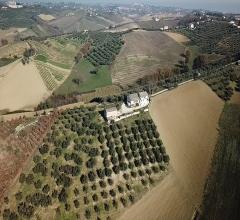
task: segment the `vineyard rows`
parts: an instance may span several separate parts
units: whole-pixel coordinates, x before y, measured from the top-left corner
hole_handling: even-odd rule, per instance
[[[57,86],[57,84],[54,78],[51,73],[50,69],[46,66],[36,62],[37,66],[37,67],[42,78],[44,83],[45,83],[46,87],[51,91],[55,89]]]

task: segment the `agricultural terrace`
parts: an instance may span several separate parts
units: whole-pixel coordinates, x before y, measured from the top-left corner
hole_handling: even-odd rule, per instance
[[[226,104],[220,119],[219,124],[220,128],[218,140],[216,145],[216,149],[213,156],[212,165],[211,171],[206,186],[204,199],[201,210],[202,210],[202,218],[207,220],[212,219],[220,219],[224,220],[231,219],[240,219],[239,209],[239,205],[240,201],[239,192],[240,177],[239,175],[240,171],[239,150],[239,142],[240,124],[239,120],[240,114],[240,106],[232,104]]]
[[[208,22],[201,24],[198,26],[193,30],[186,29],[182,29],[179,31],[191,39],[192,43],[196,45],[205,53],[215,53],[224,55],[228,54],[229,55],[234,54],[239,52],[240,48],[240,44],[239,40],[240,36],[240,30],[226,22],[222,22],[217,21],[213,22]]]
[[[70,109],[62,112],[46,137],[43,144],[39,146],[39,150],[35,155],[27,170],[21,174],[18,182],[9,194],[7,201],[3,204],[2,213],[3,218],[10,219],[14,216],[24,218],[37,217],[48,219],[83,219],[110,218],[107,216],[115,216],[125,207],[129,206],[137,200],[141,194],[148,190],[165,172],[169,159],[155,126],[148,114],[144,113],[119,123],[107,124],[93,107],[89,108],[81,107],[82,108]]]
[[[67,71],[64,69],[55,67],[54,65],[51,65],[44,62],[38,61],[36,59],[35,64],[36,65],[40,75],[42,78],[48,90],[52,91],[56,89],[66,78],[69,74],[69,71]]]
[[[124,35],[124,41],[125,43],[120,53],[117,57],[111,68],[113,83],[118,84],[125,86],[135,83],[139,79],[143,77],[156,71],[157,68],[172,67],[179,62],[182,58],[180,54],[184,53],[185,47],[163,33],[159,31],[135,31]]]
[[[50,38],[46,40],[41,42],[35,41],[30,41],[31,45],[35,48],[37,52],[37,57],[36,55],[35,59],[43,62],[49,62],[49,63],[62,68],[67,69],[71,69],[74,64],[74,58],[78,52],[81,47],[81,41],[74,41],[64,37],[58,37],[56,38]]]
[[[181,86],[175,89],[157,96],[153,97],[149,108],[150,114],[157,126],[163,142],[166,147],[171,159],[169,167],[173,167],[167,177],[150,192],[145,195],[142,199],[127,210],[120,219],[136,219],[140,220],[149,219],[191,219],[193,215],[195,208],[201,204],[204,185],[209,172],[211,157],[213,153],[217,137],[217,123],[223,107],[223,101],[215,95],[207,85],[201,81],[195,81]]]
[[[92,63],[85,59],[82,59],[79,63],[75,64],[69,76],[64,82],[56,91],[57,92],[54,93],[63,95],[73,93],[73,92],[80,93],[86,92],[93,91],[97,88],[103,87],[112,84],[111,75],[111,73],[108,66],[105,65],[97,67],[98,68],[94,67]]]

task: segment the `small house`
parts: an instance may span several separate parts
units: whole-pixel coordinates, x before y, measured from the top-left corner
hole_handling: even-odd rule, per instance
[[[140,105],[140,101],[139,97],[137,93],[133,93],[135,94],[131,94],[127,96],[127,106],[130,107],[135,107]]]
[[[192,29],[192,31],[195,27],[196,26],[192,23],[189,24],[189,29]]]
[[[166,24],[163,28],[164,31],[169,30],[169,26],[166,26]]]
[[[148,93],[145,91],[141,92],[139,92],[140,104],[140,106],[144,106],[143,107],[148,105],[150,100],[149,99]]]
[[[114,120],[120,115],[119,112],[116,107],[112,107],[112,108],[105,109],[104,115],[107,120],[109,121],[110,120]]]

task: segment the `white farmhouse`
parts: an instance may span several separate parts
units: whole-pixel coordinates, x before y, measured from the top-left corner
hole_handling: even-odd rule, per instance
[[[17,4],[16,1],[12,0],[14,1],[9,1],[8,3],[8,7],[11,8],[15,9],[19,8],[23,8],[23,5]]]
[[[145,91],[141,92],[139,92],[140,104],[140,106],[144,107],[148,105],[150,100],[149,99],[148,93]]]
[[[193,23],[190,23],[189,25],[189,29],[194,29],[195,27]]]
[[[133,93],[135,94],[131,94],[127,96],[127,106],[130,107],[135,107],[140,105],[140,101],[139,97],[137,93]]]
[[[163,29],[164,31],[169,29],[169,26],[164,26]]]
[[[108,121],[115,120],[120,114],[116,107],[111,107],[113,108],[109,108],[105,110],[104,115],[105,117]]]

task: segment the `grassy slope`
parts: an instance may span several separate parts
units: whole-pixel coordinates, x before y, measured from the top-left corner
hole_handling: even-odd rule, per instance
[[[239,147],[240,139],[240,120],[239,122],[240,114],[240,106],[232,104],[226,104],[225,108],[222,114],[219,125],[220,125],[220,133],[217,144],[215,153],[213,159],[211,175],[210,175],[205,192],[205,196],[203,204],[203,216],[201,219],[225,220],[232,219],[230,220],[240,219],[240,211],[239,207],[240,201],[240,159],[239,161],[240,153]]]
[[[88,61],[84,60],[82,60],[79,64],[75,65],[70,75],[62,85],[57,89],[56,94],[66,94],[74,92],[85,92],[93,90],[96,88],[102,87],[104,86],[111,85],[112,81],[111,80],[111,74],[108,68],[108,66],[101,66],[99,69],[97,74],[91,74],[90,71],[95,69],[93,65]],[[80,79],[81,83],[78,85],[72,82],[73,79]]]

